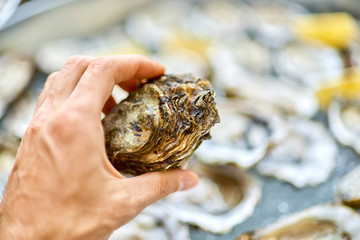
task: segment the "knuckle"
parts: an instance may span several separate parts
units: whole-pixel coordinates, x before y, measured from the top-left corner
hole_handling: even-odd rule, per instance
[[[109,66],[110,62],[109,58],[104,57],[100,56],[97,56],[99,57],[96,57],[91,61],[90,66],[91,67],[95,68],[102,67],[100,68]]]
[[[31,121],[27,128],[26,133],[32,135],[34,135],[38,133],[43,127],[46,120],[47,116],[46,112],[41,108],[35,112]]]
[[[77,133],[76,132],[78,128],[77,127],[79,122],[77,114],[71,111],[60,111],[55,114],[49,124],[50,130],[51,133],[55,133],[58,135],[64,136],[64,137],[68,136],[72,136]]]
[[[98,56],[93,59],[89,65],[88,70],[93,74],[102,74],[110,68],[111,64],[111,62],[109,58]]]
[[[29,136],[33,136],[38,134],[39,133],[41,128],[41,123],[40,125],[39,121],[35,121],[33,120],[28,126],[26,130],[25,135]]]
[[[79,55],[75,55],[70,57],[69,57],[64,65],[64,67],[69,66],[75,66],[83,63],[86,58],[85,56]]]
[[[47,78],[46,83],[45,81],[45,86],[49,85],[50,83],[54,81],[59,72],[52,72]]]
[[[55,80],[59,74],[59,72],[54,72],[50,74],[47,78],[45,82],[44,88],[43,89],[39,97],[40,98],[42,98],[48,95],[50,91],[52,85],[54,84]]]

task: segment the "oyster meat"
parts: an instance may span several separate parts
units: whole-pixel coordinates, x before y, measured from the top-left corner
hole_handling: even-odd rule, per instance
[[[247,233],[238,237],[237,240],[271,240],[275,239],[280,240],[301,240],[305,239],[318,240],[325,239],[348,240],[360,240],[360,215],[350,208],[340,205],[320,205],[305,210],[301,212],[285,218],[262,229],[257,230],[252,233]]]
[[[256,166],[257,171],[262,174],[268,176],[273,176],[279,179],[286,181],[299,188],[307,186],[315,186],[326,181],[329,177],[335,166],[335,161],[337,154],[337,147],[335,141],[321,124],[314,121],[295,119],[290,119],[288,123],[289,125],[289,132],[287,137],[283,142],[283,143],[274,148],[266,158]]]
[[[352,207],[359,208],[360,208],[360,165],[353,170],[342,178],[337,187],[337,197],[345,204]]]
[[[189,74],[183,75],[165,75],[157,79],[150,80],[139,89],[133,92],[110,112],[103,120],[107,153],[109,159],[117,170],[123,173],[135,175],[158,170],[166,170],[178,167],[187,160],[204,139],[210,139],[210,129],[219,119],[214,100],[215,95],[209,81],[197,78]]]
[[[215,165],[205,164],[194,159],[188,162],[187,168],[197,173],[200,177],[198,185],[193,189],[183,192],[177,192],[170,195],[163,200],[169,210],[169,214],[183,222],[197,226],[206,231],[218,234],[223,234],[229,232],[236,225],[241,223],[251,216],[255,208],[261,197],[261,184],[256,178],[246,173],[241,169],[231,164],[223,165]]]

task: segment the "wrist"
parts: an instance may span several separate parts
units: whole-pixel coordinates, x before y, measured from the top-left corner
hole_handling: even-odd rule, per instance
[[[60,215],[58,219],[52,219],[52,221],[40,221],[46,218],[39,219],[29,222],[24,221],[24,217],[17,218],[10,216],[1,208],[3,204],[0,204],[0,239],[29,240],[55,240],[59,239],[76,240],[84,240],[82,239],[90,240],[94,239],[95,240],[107,239],[111,236],[106,234],[107,230],[95,227],[96,223],[91,221],[81,222],[76,222],[71,221],[54,223],[62,217]]]

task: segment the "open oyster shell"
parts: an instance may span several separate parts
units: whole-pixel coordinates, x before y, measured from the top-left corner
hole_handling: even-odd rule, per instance
[[[289,239],[296,240],[310,239],[315,240],[325,239],[350,240],[348,239],[356,240],[360,240],[360,215],[350,208],[340,205],[326,205],[326,204],[309,208],[301,212],[285,218],[262,229],[257,230],[253,233],[249,233],[239,236],[237,240],[272,240],[270,239],[287,240]]]
[[[213,127],[211,131],[212,137],[211,141],[204,142],[194,153],[198,159],[206,163],[215,164],[233,163],[242,168],[249,168],[258,162],[276,145],[285,137],[286,133],[282,119],[275,114],[266,111],[253,104],[238,99],[236,100],[229,100],[219,101],[217,105],[222,122]]]
[[[202,163],[193,158],[188,164],[187,168],[197,173],[200,177],[198,185],[193,189],[183,192],[177,192],[170,195],[163,200],[169,210],[169,214],[183,222],[197,226],[206,231],[218,234],[223,234],[228,232],[236,225],[241,223],[251,216],[255,208],[261,197],[261,185],[258,180],[243,171],[239,168],[233,165],[211,165]]]
[[[279,179],[286,181],[299,188],[307,186],[315,186],[326,181],[329,177],[335,166],[335,161],[337,154],[337,147],[335,141],[321,124],[314,121],[307,120],[291,119],[288,123],[290,128],[288,136],[283,142],[283,143],[274,148],[265,159],[256,166],[257,171],[262,174],[268,176],[273,176]]]
[[[340,100],[338,99],[333,101],[328,110],[329,127],[336,139],[343,145],[352,147],[356,152],[360,154],[360,130],[359,126],[360,114],[360,100]]]
[[[315,89],[323,82],[333,78],[338,72],[342,70],[343,66],[341,58],[339,54],[335,49],[323,46],[314,46],[296,42],[292,42],[284,46],[280,51],[276,52],[274,64],[275,70],[280,76],[285,76],[284,80],[289,81],[289,84],[294,84],[300,87]]]
[[[35,91],[31,89],[26,89],[18,100],[12,104],[12,108],[9,109],[3,119],[2,123],[2,128],[6,129],[7,133],[15,135],[20,138],[22,138],[33,116],[38,100],[38,94],[40,94],[40,91]]]
[[[337,187],[337,197],[345,204],[352,207],[359,208],[360,208],[360,165],[353,170],[342,178]]]
[[[175,218],[167,214],[164,208],[162,208],[159,204],[155,204],[148,207],[140,214],[134,219],[114,232],[108,240],[190,240],[190,235],[188,226],[180,222]]]
[[[311,117],[315,115],[319,107],[314,93],[307,91],[302,88],[282,82],[275,78],[271,77],[250,76],[252,77],[246,80],[236,80],[236,78],[230,83],[224,83],[224,90],[228,96],[231,96],[250,100],[259,105],[265,106],[268,108],[277,108],[277,110],[289,115],[294,115],[307,117]]]
[[[18,147],[19,147],[20,143],[20,139],[16,137],[11,135],[11,136],[1,131],[0,132],[0,201],[2,198],[3,190],[4,190],[8,177],[15,162]]]
[[[32,62],[28,58],[18,54],[14,53],[8,53],[0,56],[0,119],[3,115],[8,105],[18,97],[24,90],[28,84],[29,84],[34,72],[34,68]]]
[[[129,97],[116,106],[103,120],[107,154],[114,167],[121,172],[135,175],[158,170],[166,170],[178,167],[187,160],[204,139],[210,139],[210,129],[219,119],[214,100],[214,92],[209,82],[188,74],[186,75],[166,75],[148,82],[141,88],[131,93]]]

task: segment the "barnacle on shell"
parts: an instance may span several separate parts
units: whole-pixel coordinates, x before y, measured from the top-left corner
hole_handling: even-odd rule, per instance
[[[108,158],[117,170],[123,173],[135,175],[153,171],[172,169],[178,167],[187,160],[204,139],[210,139],[210,129],[219,119],[214,100],[214,91],[208,80],[199,79],[189,74],[183,75],[164,75],[157,79],[150,80],[139,89],[133,92],[113,109],[103,120],[103,124],[105,132],[105,141]]]

